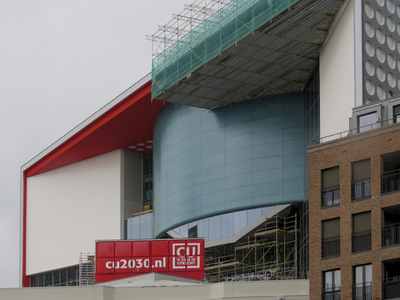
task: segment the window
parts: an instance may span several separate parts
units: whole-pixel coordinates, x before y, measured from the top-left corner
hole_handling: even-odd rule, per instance
[[[383,167],[382,179],[381,186],[381,194],[395,192],[400,190],[400,151],[382,155]]]
[[[197,238],[198,236],[198,226],[197,224],[192,227],[189,226],[188,233],[188,238]]]
[[[143,211],[147,211],[152,209],[153,199],[153,154],[143,155]]]
[[[328,271],[324,272],[324,284],[323,295],[322,299],[325,300],[329,300],[340,299],[341,295],[340,296],[341,290],[341,271],[339,270],[335,270],[331,271]]]
[[[360,300],[372,300],[372,267],[371,263],[366,265],[358,266],[354,267],[354,278],[353,295],[353,299]]]
[[[78,285],[79,277],[79,266],[62,269],[50,272],[38,274],[31,277],[31,282],[30,280],[31,287],[39,287],[62,286],[74,286]]]
[[[400,121],[400,105],[396,105],[398,106],[394,106],[393,109],[393,123],[399,123]]]
[[[366,114],[364,115],[358,116],[358,126],[359,132],[362,132],[377,128],[378,118],[377,112],[373,112],[373,113]]]
[[[339,171],[339,167],[334,167],[328,169],[322,170],[322,185],[321,202],[321,206],[324,207],[340,204],[340,194]]]
[[[352,200],[357,200],[366,199],[371,197],[371,183],[370,176],[371,178],[370,163],[370,159],[364,160],[352,163]]]
[[[360,213],[353,215],[353,227],[352,242],[352,246],[353,252],[363,251],[371,249],[371,212]]]
[[[335,219],[327,220],[322,222],[322,235],[323,233],[322,242],[322,258],[338,256],[340,255],[340,218]]]

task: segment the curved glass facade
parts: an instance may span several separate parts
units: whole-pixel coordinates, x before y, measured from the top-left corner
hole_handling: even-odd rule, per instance
[[[157,237],[169,230],[190,222],[208,217],[241,210],[289,203],[302,202],[304,198],[305,157],[304,104],[303,94],[292,94],[271,97],[259,100],[247,101],[209,111],[185,106],[167,105],[156,117],[154,125],[154,150],[153,154],[154,166],[154,236]]]

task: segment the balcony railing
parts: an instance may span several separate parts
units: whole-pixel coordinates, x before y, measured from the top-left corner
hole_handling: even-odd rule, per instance
[[[400,190],[400,170],[393,170],[395,171],[384,172],[382,176],[381,192],[382,194],[391,192],[398,191]]]
[[[336,187],[331,188],[327,189],[324,189],[321,194],[321,206],[323,207],[327,207],[340,204],[340,187],[338,186]]]
[[[400,276],[396,276],[396,277],[388,279],[387,280],[383,282],[383,299],[396,299],[400,298]]]
[[[353,286],[353,299],[356,300],[372,300],[372,282],[366,282],[368,283],[357,284]]]
[[[393,224],[387,225],[382,227],[382,246],[387,246],[400,244],[400,223],[395,223],[397,224]]]
[[[330,257],[339,256],[340,254],[340,236],[336,236],[338,237],[334,237],[326,238],[322,239],[322,256],[323,258]]]
[[[355,252],[367,250],[370,250],[371,248],[371,230],[367,230],[358,232],[352,234],[352,251]]]
[[[322,300],[340,300],[341,298],[341,293],[340,288],[339,290],[329,291],[323,291],[322,296]]]
[[[356,182],[352,182],[352,200],[357,200],[366,199],[371,197],[371,181],[370,179],[366,179],[366,180]]]

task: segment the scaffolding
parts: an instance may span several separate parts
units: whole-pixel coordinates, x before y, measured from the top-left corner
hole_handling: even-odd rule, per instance
[[[274,280],[297,279],[298,275],[297,265],[298,261],[298,234],[297,213],[290,215],[277,215],[268,219],[249,234],[233,244],[219,246],[206,249],[205,271],[207,281],[212,282],[233,281]]]
[[[185,6],[185,10],[181,14],[173,15],[173,20],[164,26],[160,26],[157,32],[152,35],[146,35],[147,39],[152,41],[152,51],[153,55],[152,66],[152,97],[155,98],[184,77],[189,78],[192,72],[204,65],[211,59],[236,43],[294,4],[300,0],[198,0],[192,4]]]
[[[92,285],[96,282],[94,280],[95,268],[95,254],[93,253],[83,253],[81,252],[79,263],[79,285],[81,286],[88,285]]]

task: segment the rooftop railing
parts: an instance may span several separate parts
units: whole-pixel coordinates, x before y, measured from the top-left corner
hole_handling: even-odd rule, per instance
[[[334,140],[352,135],[369,131],[373,129],[390,125],[395,124],[395,123],[394,119],[387,119],[389,120],[384,120],[371,124],[355,128],[340,132],[325,136],[318,139],[314,139],[313,142],[317,144],[318,144]]]

